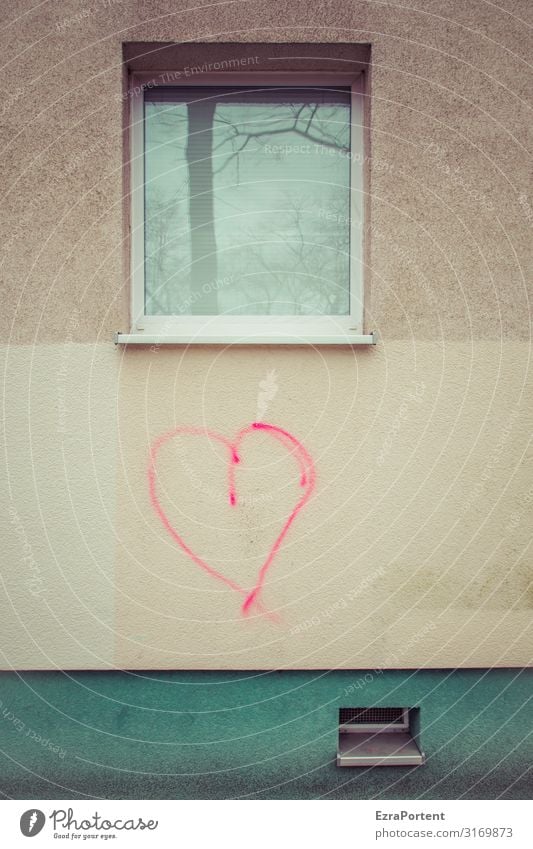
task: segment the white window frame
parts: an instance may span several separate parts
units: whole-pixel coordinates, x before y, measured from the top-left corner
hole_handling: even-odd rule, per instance
[[[363,329],[364,309],[363,226],[358,226],[357,205],[364,220],[364,195],[363,75],[328,72],[298,72],[240,73],[228,72],[182,77],[176,82],[171,72],[132,73],[129,86],[130,113],[131,211],[130,231],[131,249],[131,332],[116,334],[115,342],[131,344],[339,344],[350,345],[375,343],[374,333],[365,334]],[[310,85],[351,87],[350,178],[350,314],[315,316],[246,316],[210,315],[154,316],[145,314],[144,217],[144,91],[155,86],[221,86],[232,85],[284,85],[289,86]]]

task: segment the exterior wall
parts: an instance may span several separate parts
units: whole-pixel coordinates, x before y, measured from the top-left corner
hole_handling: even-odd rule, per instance
[[[528,143],[526,2],[511,0],[499,9],[481,2],[424,2],[420,8],[359,2],[226,3],[193,9],[180,2],[96,2],[88,6],[70,2],[29,11],[22,2],[9,7],[14,24],[4,31],[1,124],[5,194],[2,202],[3,372],[6,395],[3,436],[8,481],[0,514],[6,520],[0,640],[4,668],[212,668],[216,669],[519,666],[530,663],[532,631],[530,575],[526,552],[532,495],[528,477],[531,397],[529,304],[525,273],[531,260],[532,194],[525,151]],[[285,348],[116,350],[112,334],[129,328],[122,133],[124,91],[122,42],[209,42],[238,43],[331,43],[372,44],[366,329],[378,331],[376,350]],[[259,417],[265,419],[294,433],[312,454],[317,472],[317,492],[294,526],[270,573],[263,601],[280,619],[241,618],[238,598],[200,571],[176,547],[152,510],[145,477],[151,441],[176,424],[206,426],[229,435]],[[172,510],[203,556],[251,581],[290,502],[290,467],[265,439],[251,447],[253,486],[269,496],[230,520],[220,508],[217,471],[209,445],[165,469]],[[276,392],[261,388],[274,378]]]
[[[0,795],[22,799],[109,798],[152,799],[276,798],[375,799],[530,799],[533,746],[529,704],[533,670],[486,670],[354,672],[333,670],[313,673],[300,671],[261,673],[174,672],[137,675],[122,673],[29,673],[0,675],[0,717],[3,740],[0,755]],[[335,763],[339,706],[380,703],[421,705],[421,743],[427,757],[424,767],[336,768]]]

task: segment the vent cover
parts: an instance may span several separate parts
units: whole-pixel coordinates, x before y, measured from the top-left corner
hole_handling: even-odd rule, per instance
[[[404,708],[384,707],[371,707],[367,708],[339,708],[339,721],[341,725],[346,724],[358,724],[367,723],[378,724],[403,724],[404,720]]]
[[[339,708],[337,767],[395,766],[416,766],[425,763],[425,757],[420,745],[420,707],[372,707],[361,707]]]

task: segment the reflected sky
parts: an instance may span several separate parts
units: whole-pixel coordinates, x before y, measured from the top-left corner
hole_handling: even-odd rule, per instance
[[[266,87],[259,90],[175,89],[145,93],[145,242],[146,314],[175,315],[225,313],[245,315],[344,315],[349,313],[350,117],[350,91],[307,88],[283,90]],[[191,197],[191,183],[197,187]]]

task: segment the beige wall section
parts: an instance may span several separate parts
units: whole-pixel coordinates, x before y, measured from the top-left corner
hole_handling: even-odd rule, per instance
[[[527,549],[530,533],[531,482],[529,465],[522,456],[531,432],[531,386],[523,387],[527,345],[508,342],[503,349],[489,342],[439,345],[408,342],[391,342],[366,352],[257,349],[197,351],[193,370],[189,355],[175,350],[128,351],[122,355],[120,404],[122,477],[118,507],[117,620],[118,657],[125,666],[231,667],[284,666],[292,667],[528,664],[531,655],[533,594]],[[243,621],[240,596],[200,570],[177,546],[152,510],[145,473],[150,442],[175,422],[210,427],[231,437],[241,427],[257,419],[259,404],[264,420],[282,424],[303,441],[315,460],[318,484],[311,504],[301,513],[268,576],[263,598],[267,608],[280,614],[280,623],[260,616]],[[236,481],[244,503],[232,511],[226,500],[226,455],[205,439],[179,436],[160,454],[160,499],[169,520],[195,553],[239,583],[253,586],[254,576],[298,494],[296,469],[282,448],[259,436],[244,444]]]
[[[530,325],[526,271],[531,265],[533,202],[528,157],[530,114],[527,109],[530,5],[511,0],[501,10],[482,2],[368,3],[242,2],[187,9],[183,2],[103,2],[88,5],[71,2],[31,10],[24,2],[10,6],[12,24],[4,29],[0,131],[5,185],[0,226],[3,299],[0,328],[6,348],[4,441],[8,462],[1,643],[7,667],[257,667],[526,665],[532,654],[530,568],[527,545],[531,518]],[[372,44],[367,329],[377,329],[381,342],[375,350],[235,349],[116,350],[111,336],[128,325],[124,253],[122,148],[122,42],[210,41],[215,62],[218,42],[288,42]],[[145,481],[150,440],[177,423],[205,425],[229,434],[257,417],[261,385],[274,371],[276,388],[262,417],[295,433],[312,453],[319,477],[315,497],[295,525],[271,572],[264,599],[282,620],[242,619],[235,593],[226,592],[179,552],[150,507]],[[239,512],[224,510],[218,496],[222,469],[209,447],[165,456],[162,468],[170,508],[200,549],[246,578],[288,505],[294,483],[280,447],[259,439],[248,447],[241,474],[251,496]]]
[[[2,454],[6,485],[1,492],[2,577],[0,588],[0,649],[3,667],[11,668],[60,668],[107,667],[114,662],[113,635],[116,457],[116,396],[117,388],[114,349],[108,346],[74,343],[74,316],[62,344],[2,348],[1,365],[6,388]]]

